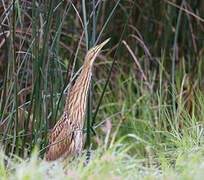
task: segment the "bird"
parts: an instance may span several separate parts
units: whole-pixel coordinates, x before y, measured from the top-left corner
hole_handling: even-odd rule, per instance
[[[61,117],[57,122],[51,132],[48,139],[48,144],[46,150],[46,161],[64,160],[72,157],[76,154],[80,154],[82,151],[83,144],[82,140],[83,136],[82,132],[86,113],[87,102],[88,98],[90,85],[92,74],[92,70],[94,62],[97,56],[100,52],[103,47],[109,42],[110,38],[108,38],[102,43],[98,45],[91,48],[86,54],[81,72],[75,82],[72,88],[70,93],[67,94],[65,106],[64,111]]]

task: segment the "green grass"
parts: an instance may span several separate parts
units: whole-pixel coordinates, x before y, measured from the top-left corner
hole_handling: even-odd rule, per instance
[[[204,87],[203,74],[204,65],[203,61],[204,45],[202,8],[203,4],[201,0],[191,1],[185,1],[175,4],[170,1],[98,1],[54,1],[50,0],[40,1],[8,1],[0,0],[0,124],[0,144],[2,148],[0,155],[0,179],[124,179],[202,179],[204,167],[203,161],[204,139],[203,133],[204,123]],[[92,46],[109,37],[112,39],[96,61],[93,71],[93,78],[84,130],[84,142],[86,151],[92,146],[89,164],[84,165],[87,153],[77,162],[76,157],[69,161],[50,163],[44,161],[44,151],[46,147],[48,134],[63,112],[67,88],[74,81],[78,74],[86,52]],[[89,126],[92,125],[96,133],[95,138]],[[186,11],[182,11],[178,7],[183,7]],[[97,5],[97,9],[92,7]]]
[[[186,147],[178,147],[176,150],[160,151],[157,156],[153,155],[149,146],[146,146],[147,154],[145,158],[140,158],[136,156],[130,156],[128,152],[132,145],[128,146],[123,143],[124,140],[116,143],[105,151],[103,146],[99,147],[96,151],[93,152],[90,162],[85,166],[84,164],[86,156],[81,157],[77,165],[76,166],[76,161],[67,162],[59,162],[49,163],[41,159],[39,161],[37,154],[37,149],[33,152],[29,160],[24,160],[16,157],[9,165],[7,171],[4,163],[4,159],[9,159],[2,152],[0,155],[0,161],[1,167],[0,171],[1,179],[41,179],[108,179],[106,178],[113,179],[202,179],[204,167],[203,160],[204,160],[203,153],[204,147],[199,145],[195,146],[194,144],[195,138],[188,139],[191,144],[189,148],[189,142],[177,142],[182,144]]]

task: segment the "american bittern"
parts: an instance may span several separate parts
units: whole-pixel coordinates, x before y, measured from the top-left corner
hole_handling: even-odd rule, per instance
[[[94,61],[102,48],[110,39],[110,38],[102,43],[96,46],[91,48],[87,53],[84,61],[83,68],[72,89],[71,92],[67,95],[65,108],[63,114],[52,130],[48,142],[48,147],[46,151],[46,160],[51,161],[59,159],[65,159],[71,157],[75,154],[81,152],[82,148],[82,132],[86,111],[87,101],[90,83],[91,78],[92,74],[92,68]]]

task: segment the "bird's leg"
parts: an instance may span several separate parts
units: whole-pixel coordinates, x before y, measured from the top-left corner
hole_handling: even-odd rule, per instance
[[[77,156],[76,159],[76,166],[74,167],[78,168],[80,158],[78,153],[76,156]]]
[[[68,175],[69,173],[69,166],[67,161],[66,160],[64,165],[63,166],[64,171],[65,169],[65,174]]]

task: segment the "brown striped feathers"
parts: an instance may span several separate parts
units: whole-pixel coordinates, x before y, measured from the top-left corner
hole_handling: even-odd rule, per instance
[[[85,57],[83,68],[72,89],[71,92],[67,95],[66,104],[63,115],[53,128],[50,134],[48,141],[48,145],[46,151],[46,160],[51,161],[59,159],[65,159],[73,156],[77,153],[80,153],[82,149],[82,132],[86,110],[87,101],[90,84],[92,73],[92,67],[95,59],[104,45],[111,39],[109,38],[101,44],[90,49]]]

